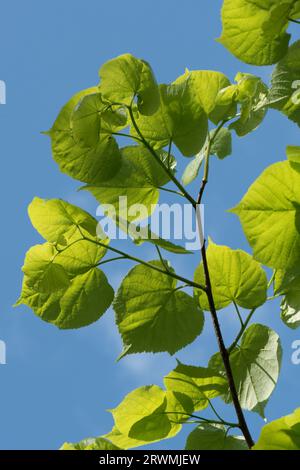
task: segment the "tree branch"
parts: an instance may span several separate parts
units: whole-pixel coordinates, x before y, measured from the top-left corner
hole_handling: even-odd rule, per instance
[[[237,345],[239,341],[247,327],[252,317],[256,310],[256,308],[255,308],[251,310],[248,316],[245,321],[241,327],[239,332],[237,336],[231,345],[228,349],[228,350],[229,355],[234,349]]]
[[[233,403],[238,420],[239,426],[244,436],[248,446],[250,449],[254,444],[239,401],[229,357],[229,353],[225,345],[215,305],[213,296],[210,276],[206,253],[205,239],[204,241],[201,250],[202,259],[206,285],[206,293],[209,305],[215,333],[217,339],[220,352],[224,366]],[[208,181],[209,163],[210,150],[214,140],[226,121],[222,121],[212,136],[209,140],[206,152],[206,163],[203,177],[197,200],[197,203],[200,204]]]

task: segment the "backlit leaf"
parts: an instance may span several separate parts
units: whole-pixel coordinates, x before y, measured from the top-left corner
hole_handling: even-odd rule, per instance
[[[201,105],[192,99],[189,93],[188,84],[188,80],[182,83],[169,85],[160,85],[160,106],[156,113],[151,116],[147,117],[141,115],[136,118],[137,125],[143,136],[154,149],[160,149],[166,146],[172,140],[184,156],[192,156],[200,151],[206,139],[208,126],[207,117]],[[136,131],[133,126],[131,130],[133,135],[137,135]]]
[[[288,24],[288,18],[294,14],[295,0],[224,0],[222,11],[222,19],[223,29],[221,38],[219,40],[225,47],[239,59],[247,63],[257,65],[267,65],[275,63],[283,57],[287,50],[290,36],[286,31]]]
[[[86,132],[84,142],[79,140],[74,133],[72,126],[72,116],[81,99],[98,91],[97,87],[81,91],[73,96],[70,100],[61,110],[56,120],[51,129],[48,133],[51,138],[53,158],[58,164],[61,171],[78,180],[91,184],[95,184],[110,179],[119,169],[121,162],[121,158],[118,146],[116,140],[109,134],[100,135],[98,141],[95,137],[95,127],[91,138],[87,138]],[[93,145],[87,145],[87,139],[89,144],[93,141]]]
[[[276,385],[279,376],[282,353],[279,336],[271,329],[263,325],[257,324],[252,324],[245,332],[242,337],[241,344],[235,348],[230,355],[230,362],[239,399],[242,408],[256,412],[264,418],[264,409]],[[217,353],[209,360],[209,367],[225,375],[223,362],[219,353]],[[223,397],[226,403],[232,403],[232,398],[228,387],[228,391]]]
[[[257,307],[266,301],[267,293],[267,278],[265,273],[259,264],[247,253],[241,250],[233,250],[228,247],[217,245],[210,241],[207,251],[207,261],[209,266],[212,288],[216,309],[222,309],[234,302],[240,306],[249,309]],[[195,294],[199,299],[200,307],[205,310],[210,310],[206,294],[202,291],[196,289]],[[205,284],[205,276],[202,262],[195,271],[195,281],[201,284]]]
[[[203,314],[192,297],[176,288],[176,280],[172,278],[143,265],[138,265],[133,268],[123,280],[118,290],[114,303],[114,307],[116,314],[116,321],[125,346],[129,348],[125,353],[168,351],[171,355],[193,341],[202,331],[204,319]],[[158,261],[152,261],[151,264],[165,270],[164,266]]]
[[[176,368],[172,371],[164,378],[164,382],[167,389],[174,392],[179,392],[186,395],[192,399],[194,410],[198,410],[206,408],[209,403],[208,399],[214,398],[224,393],[227,387],[227,381],[223,376],[208,368],[184,365],[184,364],[179,363]]]
[[[131,146],[122,149],[122,164],[120,170],[112,179],[97,186],[88,186],[84,188],[89,190],[101,204],[111,204],[115,209],[117,218],[131,221],[135,221],[149,217],[154,210],[159,198],[159,187],[164,185],[169,181],[169,177],[162,167],[156,161],[148,150],[140,146]],[[167,155],[164,151],[159,152],[162,162],[166,163]],[[169,163],[170,170],[173,171],[176,163],[172,156]],[[139,207],[134,204],[143,205],[141,214],[139,211]],[[143,212],[146,210],[146,217]]]
[[[112,102],[117,102],[128,105],[131,105],[134,99],[137,98],[137,103],[139,111],[145,115],[151,115],[156,111],[159,105],[159,94],[157,84],[152,70],[150,66],[146,61],[136,58],[130,54],[124,54],[109,61],[102,66],[99,72],[101,83],[101,90],[105,98]]]
[[[252,450],[300,450],[300,407],[291,414],[278,419],[267,424],[263,427],[259,438]]]
[[[298,267],[300,262],[300,173],[291,168],[288,161],[276,163],[267,168],[250,187],[242,200],[232,211],[239,216],[245,234],[253,250],[255,259],[272,268],[290,271]]]
[[[246,450],[248,449],[247,445],[243,436],[234,436],[228,435],[225,427],[217,425],[203,423],[193,430],[188,436],[185,448],[187,450]]]

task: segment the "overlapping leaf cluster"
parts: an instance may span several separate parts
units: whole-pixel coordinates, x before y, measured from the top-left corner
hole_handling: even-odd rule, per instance
[[[29,215],[33,225],[45,240],[44,244],[32,247],[25,257],[23,289],[18,303],[28,304],[38,316],[60,328],[78,328],[96,321],[113,304],[116,322],[124,346],[120,359],[128,354],[168,352],[172,355],[195,340],[203,331],[205,312],[211,311],[205,262],[201,261],[191,280],[183,278],[162,255],[161,249],[179,254],[189,254],[184,248],[158,237],[146,238],[137,229],[139,222],[152,214],[164,189],[175,191],[195,207],[197,199],[186,190],[186,186],[196,179],[204,162],[206,178],[210,159],[214,155],[223,161],[232,151],[232,132],[242,137],[255,130],[263,121],[269,108],[276,108],[300,126],[300,102],[295,84],[300,70],[300,43],[296,42],[289,47],[288,22],[300,19],[300,2],[291,0],[224,0],[222,12],[223,31],[220,41],[243,62],[259,65],[276,63],[269,87],[258,76],[239,72],[232,83],[223,73],[212,71],[187,71],[171,83],[158,85],[149,64],[128,54],[112,59],[100,68],[100,84],[79,92],[63,107],[49,133],[53,156],[61,171],[80,181],[102,205],[111,204],[115,209],[113,221],[127,232],[139,247],[145,240],[156,246],[160,258],[150,261],[122,252],[106,238],[96,219],[81,209],[64,201],[35,199],[29,207]],[[265,408],[279,378],[282,350],[278,334],[264,324],[250,323],[257,309],[270,299],[267,292],[273,287],[272,296],[282,297],[281,316],[287,327],[298,328],[300,320],[300,148],[291,145],[287,150],[287,160],[273,164],[262,173],[232,212],[238,215],[254,255],[210,242],[205,253],[210,274],[210,288],[217,314],[226,321],[224,307],[240,317],[241,327],[227,348],[239,402],[243,409],[265,416]],[[230,405],[232,397],[222,353],[217,352],[206,365],[185,365],[180,362],[164,379],[164,388],[152,384],[131,391],[112,412],[114,428],[105,436],[62,445],[65,450],[112,450],[133,448],[175,436],[187,422],[196,424],[186,441],[186,450],[210,449],[243,450],[248,447],[239,423],[225,421],[218,413],[213,401],[217,396]],[[299,414],[296,409],[295,414],[266,425],[255,449],[299,449]],[[115,293],[102,270],[108,251],[135,262]],[[176,161],[171,150],[175,145],[183,157],[191,157],[179,180],[176,173]],[[119,199],[125,196],[128,206],[143,204],[148,212],[125,212]],[[272,269],[273,275],[269,282],[262,265]],[[127,138],[130,144],[120,148],[120,137]],[[203,418],[202,411],[206,409],[212,413]],[[151,227],[146,227],[146,235],[151,234]]]

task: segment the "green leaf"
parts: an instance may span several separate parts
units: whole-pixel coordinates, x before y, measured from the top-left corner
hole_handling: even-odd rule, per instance
[[[101,90],[105,98],[112,102],[118,102],[130,106],[135,98],[137,98],[137,105],[141,114],[150,115],[156,111],[159,105],[159,96],[158,87],[152,70],[150,66],[146,61],[136,58],[130,54],[124,54],[109,61],[102,66],[99,72],[101,83]]]
[[[77,443],[67,443],[69,442],[64,443],[60,449],[65,451],[72,450],[98,450],[105,451],[118,450],[122,450],[118,447],[102,437],[98,437],[100,438],[88,438],[81,441]]]
[[[294,5],[293,11],[291,12],[290,17],[290,18],[295,19],[299,19],[300,17],[300,2],[299,0],[295,0]]]
[[[104,273],[100,270],[96,268],[92,268],[87,272],[77,276],[73,279],[71,285],[64,294],[60,300],[60,306],[61,310],[59,315],[55,321],[56,326],[63,329],[78,328],[92,323],[96,321],[102,316],[112,303],[114,295],[114,291],[108,282]]]
[[[295,171],[300,171],[300,147],[298,146],[287,146],[286,151],[288,160],[293,169],[297,170]]]
[[[272,268],[288,271],[297,268],[300,262],[300,173],[293,170],[287,161],[276,163],[267,168],[252,185],[242,200],[232,211],[239,216],[245,234],[254,252],[254,257],[264,264]]]
[[[202,331],[204,320],[203,314],[191,296],[176,289],[176,280],[164,274],[143,265],[138,265],[131,270],[123,280],[118,290],[114,303],[114,307],[116,314],[116,322],[125,346],[129,347],[125,353],[148,352],[157,352],[166,351],[172,354],[193,341]],[[166,269],[159,261],[152,261],[151,264],[161,269]]]
[[[122,164],[120,170],[112,179],[97,186],[87,186],[82,189],[88,189],[101,204],[110,204],[115,207],[117,217],[124,220],[135,221],[147,218],[152,214],[159,199],[159,188],[169,182],[169,177],[162,167],[156,161],[151,154],[146,148],[139,146],[130,146],[122,149]],[[142,204],[147,212],[146,216],[138,211],[130,214],[126,210],[137,204]],[[170,171],[173,171],[176,164],[174,157],[171,157],[169,164]],[[160,151],[159,155],[164,163],[168,162],[166,152]],[[125,204],[125,197],[128,197]]]
[[[149,444],[149,442],[136,439],[132,438],[127,435],[122,433],[114,426],[112,430],[110,432],[103,436],[104,438],[109,440],[115,445],[121,448],[122,449],[131,449],[137,447],[138,447]]]
[[[300,284],[298,290],[293,290],[288,293],[283,300],[281,304],[281,317],[284,323],[290,328],[295,329],[300,326]]]
[[[219,103],[227,99],[231,99],[235,102],[240,104],[240,116],[237,120],[230,124],[229,129],[235,130],[236,134],[241,137],[244,136],[253,131],[261,124],[266,114],[269,101],[268,98],[268,88],[259,77],[248,73],[238,73],[235,78],[237,84],[221,91],[219,95]]]
[[[277,271],[275,278],[275,293],[284,294],[281,304],[281,318],[284,323],[290,328],[295,329],[300,326],[300,275],[298,271],[287,273],[283,271]]]
[[[163,379],[167,390],[181,393],[190,397],[193,403],[193,407],[195,411],[203,409],[207,407],[210,399],[214,398],[222,394],[227,388],[227,381],[223,376],[208,368],[190,366],[179,363],[176,368],[172,371]]]
[[[120,433],[130,438],[138,441],[142,441],[140,445],[146,442],[148,443],[174,436],[180,431],[181,425],[170,421],[167,411],[168,394],[159,387],[155,385],[141,387],[129,393],[117,407],[111,410],[116,426]],[[111,439],[113,443],[115,439]]]
[[[91,269],[91,267],[95,267],[104,256],[106,253],[106,245],[109,243],[107,238],[104,242],[102,239],[100,243],[104,243],[104,247],[86,240],[77,240],[66,246],[58,252],[56,252],[56,261],[62,265],[70,277],[72,278],[77,275],[85,273]]]
[[[52,323],[60,328],[78,328],[89,324],[97,320],[105,312],[112,302],[114,293],[103,272],[97,269],[97,265],[106,253],[106,246],[110,240],[102,237],[99,246],[95,243],[97,239],[96,233],[97,221],[91,215],[79,208],[62,200],[55,199],[46,201],[35,197],[29,207],[29,215],[34,226],[45,239],[50,241],[42,245],[36,245],[29,250],[26,256],[23,270],[25,275],[21,295],[16,305],[23,304],[28,305],[39,316],[44,320]],[[84,240],[85,236],[93,241]]]
[[[94,322],[100,318],[112,303],[114,293],[105,276],[96,266],[104,254],[102,247],[86,241],[79,241],[61,251],[57,251],[54,246],[49,243],[32,247],[26,255],[23,270],[25,274],[23,282],[22,293],[16,305],[24,304],[30,307],[42,319],[53,324],[62,329],[80,328]],[[71,254],[67,254],[68,250],[72,250]]]
[[[71,241],[82,238],[84,236],[95,239],[98,221],[88,213],[82,209],[65,201],[58,199],[45,200],[37,197],[35,197],[28,207],[28,213],[32,224],[35,228],[47,241],[63,245]]]
[[[195,177],[197,177],[203,161],[205,157],[205,155],[201,150],[194,158],[194,159],[190,161],[186,167],[182,176],[182,182],[185,186],[189,184],[197,178]]]
[[[288,24],[288,17],[294,13],[294,0],[224,0],[222,11],[222,19],[223,29],[221,38],[219,40],[231,53],[244,62],[255,65],[269,65],[278,62],[285,54],[287,50],[290,36],[286,31]]]
[[[215,125],[223,119],[236,114],[236,106],[231,103],[223,105],[218,105],[217,100],[218,93],[223,89],[227,87],[231,84],[228,78],[222,73],[214,71],[201,70],[193,71],[186,70],[184,74],[176,79],[174,83],[177,84],[183,84],[185,81],[187,85],[187,93],[189,94],[190,100],[198,103],[202,107],[209,118]]]
[[[22,269],[27,278],[27,286],[41,293],[51,293],[68,287],[70,283],[69,276],[62,265],[58,264],[56,254],[56,250],[53,245],[48,243],[41,245],[36,245],[30,248],[26,255],[24,265]]]
[[[225,427],[211,424],[201,424],[190,433],[187,440],[185,448],[187,450],[247,450],[248,448],[244,438],[241,436],[228,436],[227,432]]]
[[[87,96],[95,93],[99,90],[94,87],[80,92],[73,96],[70,100],[61,110],[56,120],[51,129],[48,133],[51,138],[53,158],[58,164],[61,171],[76,179],[89,184],[96,184],[112,178],[119,168],[121,163],[121,157],[116,140],[109,134],[104,134],[97,140],[95,137],[95,125],[91,130],[94,136],[87,138],[87,133],[83,142],[74,134],[72,121],[73,113],[76,108],[82,99]],[[94,142],[93,146],[86,145],[86,139],[89,143]]]
[[[291,414],[266,424],[262,429],[259,439],[253,448],[253,450],[300,450],[300,407]]]
[[[278,294],[282,295],[286,293],[291,289],[292,289],[296,288],[299,283],[300,275],[300,270],[298,266],[296,269],[289,271],[283,270],[276,270],[275,272],[274,285],[274,294]]]
[[[222,128],[218,133],[214,139],[210,150],[210,154],[212,155],[216,155],[219,159],[223,159],[231,154],[232,150],[232,138],[231,133],[228,128]],[[215,134],[215,130],[210,131],[210,137],[212,138]]]
[[[208,126],[207,117],[202,107],[199,103],[191,98],[188,87],[188,81],[184,81],[182,84],[160,85],[160,107],[154,115],[147,117],[140,115],[136,117],[136,122],[139,129],[146,141],[155,149],[160,149],[167,146],[171,139],[184,156],[192,156],[200,151],[206,139]],[[138,136],[136,130],[132,127],[131,132],[134,136]]]
[[[279,375],[281,362],[282,352],[279,336],[271,329],[263,325],[257,324],[253,324],[243,334],[240,346],[235,347],[230,356],[230,362],[239,399],[242,408],[258,413],[264,418],[264,409],[276,385]],[[217,353],[209,360],[209,367],[225,376],[225,372],[223,362],[219,353]],[[231,395],[228,387],[228,391],[223,397],[226,403],[232,403]]]
[[[88,147],[92,147],[96,146],[99,140],[100,136],[121,130],[122,129],[127,126],[127,115],[124,109],[117,108],[113,107],[103,100],[101,93],[95,93],[83,97],[76,106],[71,117],[71,124],[74,138],[81,144]]]
[[[270,94],[270,100],[279,101],[272,106],[279,110],[289,118],[300,126],[300,94],[299,90],[300,84],[299,80],[300,68],[300,41],[297,41],[290,46],[287,53],[276,66],[272,74]]]
[[[219,310],[229,305],[233,302],[244,308],[251,309],[260,306],[266,301],[267,293],[267,278],[265,273],[259,264],[248,254],[241,250],[233,250],[228,247],[217,245],[210,241],[207,251],[207,261],[209,266],[212,288],[216,309]],[[199,300],[200,307],[205,310],[210,310],[206,294],[202,291],[196,290],[195,295]],[[205,284],[205,277],[202,262],[195,271],[195,282]]]

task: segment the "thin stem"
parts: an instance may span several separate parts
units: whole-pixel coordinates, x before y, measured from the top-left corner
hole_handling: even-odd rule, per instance
[[[167,163],[167,167],[170,171],[170,160],[171,156],[172,144],[172,139],[170,139],[168,148]]]
[[[163,257],[160,249],[159,246],[155,245],[156,250],[159,256],[161,262],[164,267],[165,267],[166,271],[170,272],[169,271],[169,269],[165,262],[164,258]]]
[[[184,196],[181,192],[167,188],[163,187],[158,187],[158,189],[159,189],[166,192],[172,193],[178,195],[182,197],[184,197]]]
[[[282,295],[278,294],[275,294],[275,295],[267,297],[267,301],[275,300],[276,299],[280,297]]]
[[[244,324],[244,323],[240,312],[238,307],[235,301],[233,301],[234,306],[240,322],[241,326],[242,328]]]
[[[267,289],[269,289],[274,281],[275,279],[275,277],[276,271],[274,270],[270,279],[268,283]]]
[[[120,256],[112,258],[99,262],[97,265],[98,266],[111,262],[118,260],[125,259],[127,259],[123,256]]]
[[[205,188],[208,182],[209,166],[209,161],[211,148],[214,141],[217,136],[224,125],[230,119],[225,119],[227,120],[223,120],[215,130],[211,138],[209,134],[208,135],[208,141],[205,154],[205,163],[203,176],[202,180],[202,184],[200,188],[197,200],[197,204],[201,204],[201,203]]]
[[[139,137],[144,145],[149,151],[153,156],[157,162],[164,170],[168,175],[169,177],[178,188],[180,191],[193,206],[194,207],[196,206],[196,202],[176,178],[171,170],[165,166],[163,162],[159,156],[152,147],[145,139],[142,134],[135,120],[134,114],[131,106],[128,106],[128,109],[133,126]]]
[[[214,406],[212,402],[209,398],[207,398],[209,405],[211,408],[213,412],[219,420],[223,423],[225,423],[225,421],[219,414]]]
[[[133,139],[141,143],[142,143],[141,139],[139,137],[133,136],[132,135],[120,132],[113,132],[110,134],[117,136],[119,136]]]
[[[216,420],[210,419],[195,415],[187,413],[181,412],[177,412],[173,411],[171,412],[163,412],[163,414],[167,414],[182,415],[202,421],[208,423],[215,424],[219,424],[231,427],[232,428],[238,428],[240,427],[238,423],[226,422],[228,421],[220,420]]]
[[[293,18],[288,18],[289,21],[299,25],[300,23],[300,21],[299,20],[291,19]]]
[[[176,279],[180,281],[189,286],[205,291],[205,287],[193,281],[187,279],[179,275],[172,271],[167,271],[149,263],[141,259],[124,252],[109,245],[106,245],[98,240],[94,240],[86,237],[82,234],[84,240],[86,240],[99,246],[101,246],[129,260],[134,261],[140,264],[142,264],[156,271],[168,276]]]
[[[61,249],[59,249],[56,245],[55,248],[57,251],[52,259],[52,263],[56,258],[57,256],[67,250],[75,244],[83,240],[81,239],[77,239],[75,240],[65,247]],[[80,232],[82,236],[82,232],[80,230]]]
[[[256,310],[256,308],[253,308],[250,312],[242,326],[237,336],[231,345],[228,349],[228,353],[230,354],[234,349],[237,345],[239,341],[247,327],[250,321]]]
[[[206,285],[206,293],[209,305],[215,333],[218,343],[220,353],[222,358],[228,382],[230,392],[237,417],[239,426],[244,436],[248,446],[250,448],[255,444],[252,438],[240,404],[231,366],[229,357],[229,353],[225,345],[219,321],[212,291],[212,287],[206,253],[205,239],[201,248],[201,252],[204,272]],[[202,181],[197,200],[197,203],[200,204],[208,181],[209,163],[208,163],[211,147],[216,137],[227,120],[226,121],[222,121],[215,131],[212,137],[209,139],[206,151],[206,164]]]

